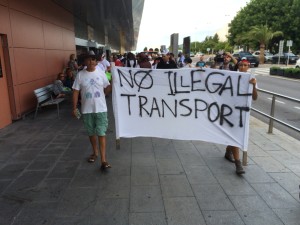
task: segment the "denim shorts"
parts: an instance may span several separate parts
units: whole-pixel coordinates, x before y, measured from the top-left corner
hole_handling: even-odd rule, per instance
[[[105,136],[107,131],[108,123],[107,112],[101,112],[99,113],[91,113],[83,114],[82,116],[85,128],[86,128],[89,137],[90,136],[95,136],[93,135],[101,136]]]

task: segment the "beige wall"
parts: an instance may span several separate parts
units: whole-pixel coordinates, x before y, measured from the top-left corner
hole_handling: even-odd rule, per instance
[[[8,84],[10,96],[13,96],[14,102],[12,112],[13,119],[19,118],[25,113],[34,108],[36,103],[33,92],[34,88],[35,89],[53,82],[58,72],[62,71],[65,66],[70,54],[75,52],[75,40],[73,15],[63,9],[49,0],[0,0],[0,33],[8,35],[9,57],[11,69],[11,74],[8,74],[12,81]]]

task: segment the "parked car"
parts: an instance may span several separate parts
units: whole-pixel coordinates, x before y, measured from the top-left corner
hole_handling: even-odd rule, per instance
[[[299,58],[296,62],[295,68],[300,68],[300,60]]]
[[[289,64],[295,64],[296,62],[296,61],[300,58],[292,53],[283,53],[283,55],[280,55],[280,63],[287,64],[288,59],[289,60]],[[272,57],[272,63],[274,64],[278,63],[279,54],[278,53],[276,54]]]
[[[194,52],[190,52],[190,57],[195,57],[195,56]]]
[[[270,53],[265,51],[264,54],[265,58],[264,56],[264,62],[266,63],[267,62],[271,62],[272,60],[273,54]],[[252,55],[254,56],[259,60],[260,51],[255,51]]]
[[[234,57],[239,61],[244,57],[246,57],[248,61],[249,61],[252,66],[257,67],[258,67],[259,63],[259,60],[249,52],[235,52],[234,54],[233,52],[233,57]]]
[[[197,52],[196,55],[196,57],[201,57],[199,56],[203,55],[205,54],[201,52]]]

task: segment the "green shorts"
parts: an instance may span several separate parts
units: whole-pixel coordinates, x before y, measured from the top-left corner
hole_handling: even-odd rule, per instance
[[[88,136],[95,136],[93,135],[101,136],[105,136],[108,125],[108,123],[107,112],[101,112],[99,113],[92,113],[82,114],[83,122],[88,134]]]

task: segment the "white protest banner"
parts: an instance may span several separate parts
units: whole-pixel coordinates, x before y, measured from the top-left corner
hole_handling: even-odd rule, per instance
[[[165,138],[183,140],[199,140],[227,145],[231,145],[239,147],[246,151],[248,144],[249,121],[252,98],[252,85],[248,84],[252,75],[248,73],[235,72],[231,71],[211,69],[189,68],[165,70],[158,69],[154,70],[149,69],[118,67],[112,67],[113,85],[113,105],[116,128],[116,134],[117,138],[124,137],[135,137],[140,136]]]

